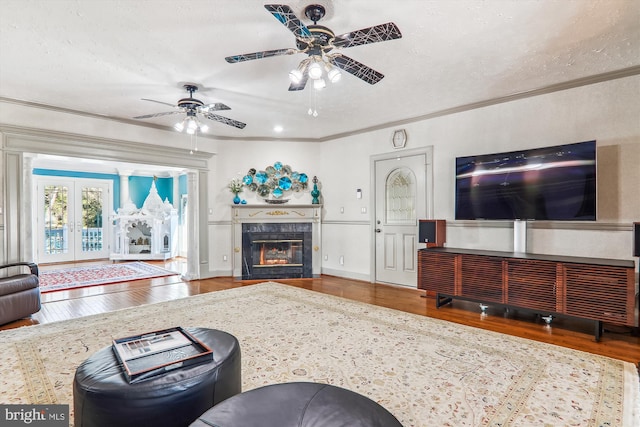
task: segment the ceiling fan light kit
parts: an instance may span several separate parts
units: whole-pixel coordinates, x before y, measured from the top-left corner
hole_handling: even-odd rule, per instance
[[[314,80],[320,79],[322,76],[322,68],[317,60],[313,60],[315,61],[309,66],[308,71],[309,77]]]

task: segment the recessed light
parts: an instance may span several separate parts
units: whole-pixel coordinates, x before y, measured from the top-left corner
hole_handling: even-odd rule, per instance
[[[279,133],[283,131],[283,127],[279,125],[275,125],[273,129],[274,131]]]

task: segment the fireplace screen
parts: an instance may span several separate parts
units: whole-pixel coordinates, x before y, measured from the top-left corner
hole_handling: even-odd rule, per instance
[[[243,224],[243,247],[242,251],[243,267],[243,279],[263,279],[312,277],[311,225],[306,223],[298,224],[285,223],[283,224]]]
[[[276,265],[281,266],[303,266],[303,239],[289,240],[277,240],[254,240],[252,243],[252,253],[253,267],[256,268],[268,267]]]

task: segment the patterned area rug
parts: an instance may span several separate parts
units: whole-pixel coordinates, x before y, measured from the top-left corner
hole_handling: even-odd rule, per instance
[[[239,339],[242,351],[242,373],[243,391],[268,384],[296,381],[310,381],[334,384],[370,397],[392,412],[405,427],[463,426],[637,426],[640,421],[638,373],[633,364],[573,350],[366,304],[274,283],[266,283],[212,293],[62,322],[20,328],[0,332],[0,403],[72,403],[72,381],[77,365],[100,348],[110,345],[112,339],[174,326],[203,326],[228,331]]]
[[[54,270],[39,271],[40,289],[42,293],[84,287],[122,282],[135,280],[174,275],[178,273],[143,262],[133,262],[129,263],[121,263],[100,265]]]

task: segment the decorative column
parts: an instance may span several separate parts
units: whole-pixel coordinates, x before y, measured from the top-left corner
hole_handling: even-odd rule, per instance
[[[29,213],[28,218],[30,218],[33,211],[34,196],[32,191],[33,185],[33,158],[23,154],[23,182],[24,184],[22,188],[23,204],[22,212]],[[33,226],[34,222],[28,219],[21,224],[23,225],[22,233],[25,242],[35,242],[37,238],[37,234]],[[34,256],[33,249],[34,245],[25,244],[22,248],[23,254],[23,259],[28,260],[33,260]]]
[[[130,198],[129,187],[129,178],[133,172],[130,170],[122,170],[118,169],[118,172],[120,180],[120,207],[124,207],[129,199]],[[114,211],[117,211],[117,207],[114,207]]]
[[[188,215],[187,221],[188,225],[187,236],[188,245],[187,252],[187,274],[183,277],[187,280],[195,280],[200,278],[200,269],[199,231],[198,214],[199,199],[198,176],[196,172],[190,171],[187,174],[187,189],[189,200],[188,202],[190,207],[187,211]]]
[[[179,183],[179,179],[182,174],[182,172],[175,172],[171,174],[172,178],[173,185],[172,188],[173,207],[176,209],[180,209],[180,200]]]

